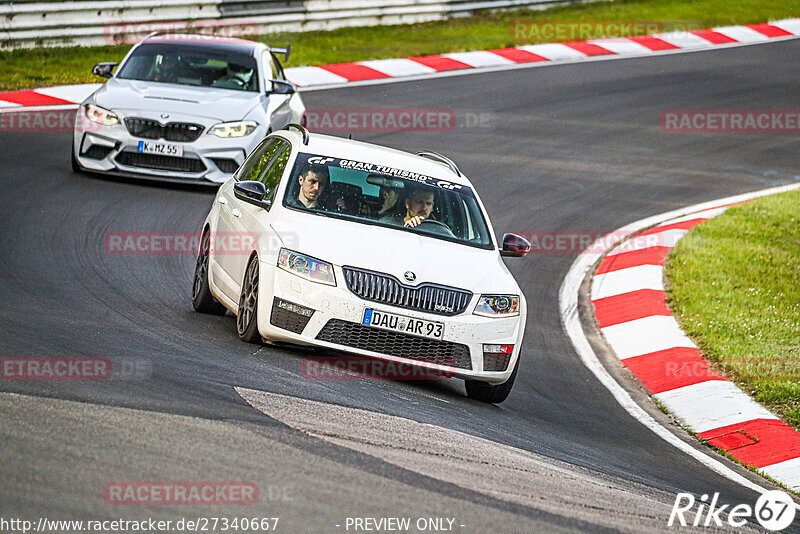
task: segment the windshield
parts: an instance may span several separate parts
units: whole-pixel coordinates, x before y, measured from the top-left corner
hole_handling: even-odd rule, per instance
[[[297,158],[284,199],[284,205],[321,215],[348,219],[363,223],[384,226],[477,247],[491,249],[493,245],[485,219],[472,190],[468,187],[435,178],[385,166],[336,158],[300,153]]]
[[[164,44],[143,44],[137,48],[120,69],[117,78],[186,85],[220,88],[241,91],[258,91],[257,65],[254,57],[239,53],[213,49],[199,46]]]

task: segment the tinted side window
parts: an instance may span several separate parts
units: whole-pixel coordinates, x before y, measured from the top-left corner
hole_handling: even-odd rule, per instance
[[[272,79],[277,79],[278,75],[278,72],[274,61],[271,52],[265,51],[263,55],[263,59],[265,76],[268,77],[267,80]],[[267,84],[267,90],[271,87]]]
[[[284,145],[283,141],[277,138],[273,138],[268,142],[261,145],[251,155],[244,164],[238,175],[238,180],[243,181],[258,180],[271,162]]]
[[[282,80],[286,80],[284,71],[280,62],[275,56],[272,52],[269,52],[272,58],[273,66],[276,72],[276,78]]]
[[[263,200],[272,201],[278,188],[282,176],[291,154],[291,146],[285,143],[282,143],[283,146],[275,159],[260,179],[260,181],[266,186],[267,192]]]

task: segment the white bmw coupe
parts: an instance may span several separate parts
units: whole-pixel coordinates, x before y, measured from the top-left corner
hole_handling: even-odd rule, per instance
[[[448,158],[431,152],[413,154],[356,141],[310,133],[301,126],[294,124],[265,138],[218,192],[203,227],[193,284],[193,306],[199,312],[218,314],[234,312],[240,339],[250,342],[283,342],[327,348],[417,366],[465,379],[468,396],[491,403],[501,403],[509,394],[516,376],[527,311],[525,298],[500,256],[525,256],[531,245],[522,237],[507,233],[499,246],[481,201],[468,180]]]
[[[283,53],[288,59],[289,49],[271,48],[264,44],[245,40],[198,35],[152,35],[132,48],[119,66],[114,63],[101,63],[94,66],[93,73],[110,79],[83,102],[78,109],[75,123],[71,158],[73,171],[86,171],[165,181],[217,185],[229,179],[245,158],[268,133],[304,119],[305,107],[294,85],[286,79],[276,53]]]

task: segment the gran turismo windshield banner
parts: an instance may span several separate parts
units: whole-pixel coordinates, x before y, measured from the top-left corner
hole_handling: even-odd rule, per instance
[[[308,163],[313,164],[332,166],[347,169],[363,171],[417,182],[428,186],[437,187],[469,196],[474,197],[472,189],[467,186],[453,183],[452,182],[409,171],[388,166],[362,162],[358,161],[317,155],[308,157]]]

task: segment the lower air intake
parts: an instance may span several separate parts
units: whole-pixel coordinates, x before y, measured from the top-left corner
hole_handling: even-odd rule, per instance
[[[376,329],[359,324],[336,319],[331,319],[315,338],[319,340],[378,353],[461,369],[472,369],[469,347],[465,345]]]

